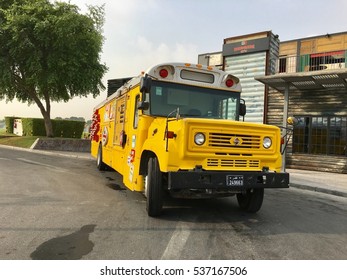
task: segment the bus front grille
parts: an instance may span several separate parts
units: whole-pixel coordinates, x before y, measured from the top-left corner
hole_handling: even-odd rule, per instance
[[[261,137],[259,136],[252,135],[238,134],[216,133],[209,133],[208,140],[208,147],[229,148],[254,149],[260,149],[261,143]]]
[[[238,168],[259,168],[260,166],[260,160],[242,159],[228,159],[214,158],[210,158],[208,159],[207,160],[207,166],[210,167]]]

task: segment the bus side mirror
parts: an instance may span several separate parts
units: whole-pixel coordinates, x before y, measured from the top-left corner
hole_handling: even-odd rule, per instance
[[[239,110],[239,115],[244,117],[246,114],[246,107],[245,100],[241,99],[240,101]]]
[[[137,104],[137,109],[142,110],[148,110],[149,108],[149,102],[145,101],[139,101]]]
[[[141,78],[140,85],[140,92],[145,93],[149,93],[151,89],[151,86],[152,82],[151,78],[146,75],[145,76]]]

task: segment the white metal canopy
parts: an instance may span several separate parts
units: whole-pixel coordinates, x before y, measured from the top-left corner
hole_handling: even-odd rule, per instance
[[[281,73],[273,75],[265,76],[261,76],[255,77],[255,79],[279,91],[284,93],[286,86],[289,86],[289,90],[298,90],[303,91],[314,90],[347,89],[347,69],[345,68],[343,69],[325,70],[305,72],[287,73]]]

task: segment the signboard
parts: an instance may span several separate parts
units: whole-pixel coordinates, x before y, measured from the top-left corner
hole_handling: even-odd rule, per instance
[[[20,119],[14,119],[13,132],[15,135],[19,136],[23,136],[23,131],[22,120]]]
[[[253,40],[244,40],[237,42],[224,44],[223,47],[223,56],[229,56],[242,54],[247,53],[252,53],[264,51],[269,50],[270,46],[270,37],[264,37],[266,38],[262,38]]]

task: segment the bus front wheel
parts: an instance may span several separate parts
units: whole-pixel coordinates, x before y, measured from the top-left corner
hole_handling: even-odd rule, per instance
[[[240,208],[245,211],[251,213],[255,213],[260,210],[261,207],[263,202],[264,193],[264,189],[250,189],[252,190],[248,190],[244,193],[237,194],[237,200]]]
[[[162,210],[163,204],[162,176],[162,174],[160,170],[159,163],[156,157],[150,157],[148,163],[147,174],[145,178],[145,196],[147,197],[146,208],[148,215],[154,217],[160,215]]]

